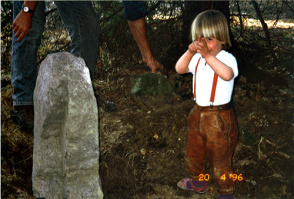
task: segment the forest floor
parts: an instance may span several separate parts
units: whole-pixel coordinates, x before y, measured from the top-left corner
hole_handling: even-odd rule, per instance
[[[217,188],[213,180],[213,173],[208,162],[206,174],[210,177],[208,182],[209,186],[207,194],[201,196],[194,193],[181,190],[177,187],[177,182],[188,175],[185,169],[184,159],[187,125],[187,117],[193,105],[193,100],[176,96],[167,96],[163,98],[156,98],[147,96],[137,97],[131,96],[129,84],[132,75],[147,73],[149,70],[142,70],[143,66],[134,66],[124,70],[116,71],[109,80],[109,85],[102,85],[97,81],[102,95],[107,96],[107,100],[113,101],[119,106],[115,112],[100,111],[100,124],[101,158],[100,170],[105,198],[218,198]],[[239,139],[233,160],[233,166],[236,176],[241,177],[236,179],[236,189],[234,194],[235,198],[294,198],[293,184],[294,180],[293,170],[294,166],[293,155],[294,149],[292,145],[294,138],[293,101],[294,97],[293,82],[288,74],[289,86],[282,85],[278,86],[274,85],[267,87],[262,83],[248,83],[246,77],[241,76],[236,83],[233,100],[239,127]],[[173,76],[172,72],[169,77]]]
[[[209,188],[207,194],[201,195],[177,189],[177,182],[181,179],[188,176],[184,162],[187,122],[187,117],[193,105],[193,100],[189,98],[182,98],[175,95],[163,98],[145,96],[135,97],[130,94],[130,79],[132,75],[144,74],[150,71],[144,64],[131,64],[125,67],[118,67],[108,71],[112,74],[101,76],[93,83],[102,97],[117,104],[117,110],[107,113],[103,108],[99,108],[100,130],[100,172],[105,199],[133,198],[218,198],[216,185],[213,180],[213,173],[208,163],[206,168]],[[293,103],[294,96],[292,75],[288,73],[282,77],[288,80],[288,86],[278,86],[274,85],[267,87],[262,83],[251,83],[242,75],[236,82],[233,99],[234,105],[239,127],[239,138],[233,161],[234,173],[237,177],[234,198],[294,198],[293,184],[294,180],[293,170],[294,166],[293,156],[294,152],[293,142],[294,138]],[[31,183],[33,135],[22,131],[11,120],[9,113],[12,108],[11,96],[12,90],[10,84],[1,89],[2,151],[2,186],[2,198],[32,198]]]

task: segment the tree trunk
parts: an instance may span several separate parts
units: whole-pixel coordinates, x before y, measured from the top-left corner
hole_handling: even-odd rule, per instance
[[[251,2],[254,8],[258,18],[260,21],[262,25],[264,33],[265,33],[266,41],[268,48],[271,49],[272,49],[271,41],[270,36],[268,29],[268,27],[264,20],[258,5],[256,1],[252,0]],[[274,62],[277,62],[277,57],[276,57],[274,52],[271,50],[271,54],[273,58]]]
[[[240,6],[238,1],[236,1],[237,9],[239,14],[240,28],[241,28],[240,32],[242,33],[243,31],[243,24],[241,11]]]

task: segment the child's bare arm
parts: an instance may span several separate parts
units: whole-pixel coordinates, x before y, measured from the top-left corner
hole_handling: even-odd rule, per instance
[[[219,60],[213,55],[211,53],[207,45],[206,40],[205,38],[201,38],[201,42],[198,42],[197,51],[197,52],[201,54],[202,56],[215,72],[216,74],[224,80],[227,81],[231,80],[234,76],[234,74],[233,69],[225,64]]]
[[[190,61],[194,55],[196,53],[191,53],[188,49],[180,58],[177,62],[175,68],[177,73],[182,74],[184,74],[188,72],[188,66],[190,62]]]
[[[199,36],[197,41],[190,44],[188,49],[181,57],[176,64],[175,70],[176,68],[177,73],[182,74],[184,74],[188,72],[188,66],[193,56],[196,54],[199,47],[199,43],[201,39],[201,36]]]
[[[210,55],[205,58],[206,62],[208,63],[218,76],[222,78],[223,80],[227,81],[231,80],[234,76],[234,74],[233,69],[225,64],[219,60],[214,56],[210,54]]]

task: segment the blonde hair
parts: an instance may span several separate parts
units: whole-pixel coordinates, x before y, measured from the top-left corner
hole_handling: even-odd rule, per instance
[[[224,49],[229,49],[232,45],[230,40],[228,23],[226,18],[222,12],[215,10],[208,10],[199,14],[194,20],[191,27],[191,35],[193,42],[197,41],[198,40],[198,36],[200,35],[206,38],[215,38],[220,41],[225,43],[224,45]]]

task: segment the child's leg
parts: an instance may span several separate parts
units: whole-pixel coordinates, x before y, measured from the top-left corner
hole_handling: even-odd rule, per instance
[[[187,169],[190,174],[191,178],[185,178],[178,182],[178,187],[185,190],[191,190],[197,193],[198,193],[202,194],[206,192],[207,184],[205,181],[199,181],[199,175],[203,172],[205,164],[205,148],[204,141],[201,135],[200,136],[199,125],[200,113],[197,106],[195,106],[191,111],[189,117],[188,116],[189,129],[187,135],[187,142],[185,160]]]
[[[208,159],[214,168],[214,175],[215,181],[218,185],[218,190],[220,194],[229,194],[233,193],[234,189],[234,184],[233,177],[229,175],[234,173],[231,166],[232,157],[237,143],[238,131],[237,125],[233,110],[229,109],[230,110],[214,111],[206,112],[203,117],[204,121],[203,126],[201,122],[201,127],[205,128],[205,131],[207,135],[206,150],[207,155]]]
[[[187,142],[185,160],[187,169],[194,180],[198,180],[201,173],[203,173],[205,165],[205,146],[203,138],[200,133],[199,125],[200,119],[200,112],[197,107],[196,105],[191,111],[189,116],[188,119],[189,129],[187,135]]]

